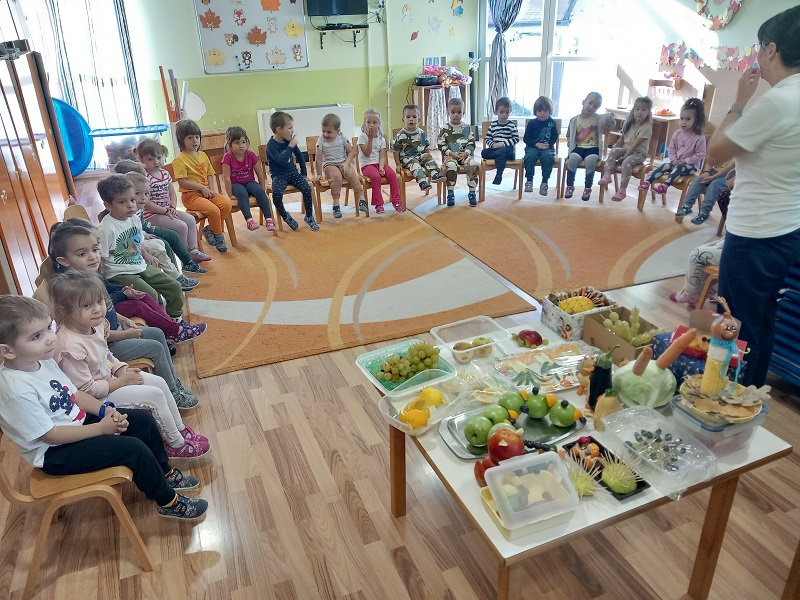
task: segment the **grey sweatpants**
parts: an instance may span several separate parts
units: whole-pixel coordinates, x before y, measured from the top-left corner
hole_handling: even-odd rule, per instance
[[[140,338],[119,340],[108,344],[109,348],[116,358],[123,362],[139,358],[148,358],[155,364],[154,374],[164,379],[171,392],[177,392],[177,379],[164,334],[160,329],[146,326],[139,329],[143,332]]]

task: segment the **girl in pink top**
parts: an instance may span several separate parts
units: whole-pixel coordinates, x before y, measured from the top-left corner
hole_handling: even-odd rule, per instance
[[[148,410],[152,413],[165,444],[167,455],[174,458],[195,458],[207,453],[210,448],[207,438],[196,433],[183,423],[174,398],[164,379],[128,366],[113,355],[106,344],[110,324],[106,321],[105,286],[96,274],[77,271],[70,271],[55,277],[51,283],[50,293],[57,325],[55,358],[61,368],[79,389],[102,401],[109,401],[113,406]]]
[[[667,161],[654,170],[650,175],[647,180],[642,182],[638,189],[645,191],[649,189],[650,185],[663,176],[667,176],[665,181],[652,186],[656,193],[664,194],[679,176],[692,175],[699,169],[706,153],[706,141],[703,131],[705,120],[704,105],[701,99],[691,98],[682,106],[680,114],[680,129],[673,134],[667,149]]]
[[[265,176],[263,168],[257,155],[249,149],[250,140],[243,128],[236,126],[228,128],[226,132],[226,152],[221,160],[223,171],[223,178],[227,193],[229,197],[235,196],[241,212],[246,221],[248,229],[252,231],[259,229],[259,225],[252,217],[250,206],[250,195],[255,198],[265,220],[265,226],[268,231],[275,231],[276,227],[272,217],[270,201],[265,191]]]

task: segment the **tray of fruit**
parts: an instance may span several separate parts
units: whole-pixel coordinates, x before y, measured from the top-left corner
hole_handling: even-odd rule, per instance
[[[440,384],[425,386],[415,394],[413,398],[409,396],[402,398],[393,398],[389,396],[383,396],[378,403],[379,412],[390,425],[410,435],[421,435],[436,425],[444,418],[454,412],[460,404],[461,395],[458,388],[448,387]],[[449,381],[458,382],[458,378]]]
[[[518,392],[508,392],[501,396],[496,404],[477,408],[444,418],[439,424],[439,434],[456,456],[466,459],[481,458],[487,454],[486,444],[491,434],[501,428],[523,429],[522,437],[527,451],[536,451],[544,449],[556,449],[552,445],[584,426],[587,418],[576,407],[565,400],[560,400],[553,394],[528,393],[525,389]]]
[[[456,377],[456,370],[448,361],[441,357],[439,348],[423,342],[418,339],[411,339],[360,355],[356,360],[356,364],[365,376],[384,394],[391,397],[402,397],[411,396],[423,388]]]
[[[596,481],[610,492],[613,497],[620,501],[635,495],[650,487],[649,483],[644,480],[632,469],[621,461],[610,451],[593,437],[589,436],[582,436],[575,441],[562,446],[568,457],[588,473]]]
[[[528,388],[536,387],[545,392],[552,392],[570,389],[578,386],[579,382],[577,377],[581,361],[598,353],[596,349],[582,341],[574,341],[552,346],[547,346],[526,351],[518,354],[495,359],[494,364],[497,371],[512,381],[517,387]]]

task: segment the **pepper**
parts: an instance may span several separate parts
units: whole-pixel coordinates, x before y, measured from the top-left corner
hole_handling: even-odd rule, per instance
[[[591,410],[595,409],[599,396],[607,389],[612,387],[612,382],[611,371],[613,364],[613,351],[620,346],[616,345],[609,349],[606,353],[601,354],[597,359],[589,377],[589,388],[587,398],[587,402]]]

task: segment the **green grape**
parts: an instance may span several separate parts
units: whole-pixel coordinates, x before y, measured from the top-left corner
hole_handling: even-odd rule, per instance
[[[613,321],[609,320],[611,319],[606,318],[603,322],[603,326],[608,329],[611,329],[613,325]]]
[[[610,312],[610,313],[608,318],[613,322],[617,322],[620,318],[618,313],[614,311]]]

